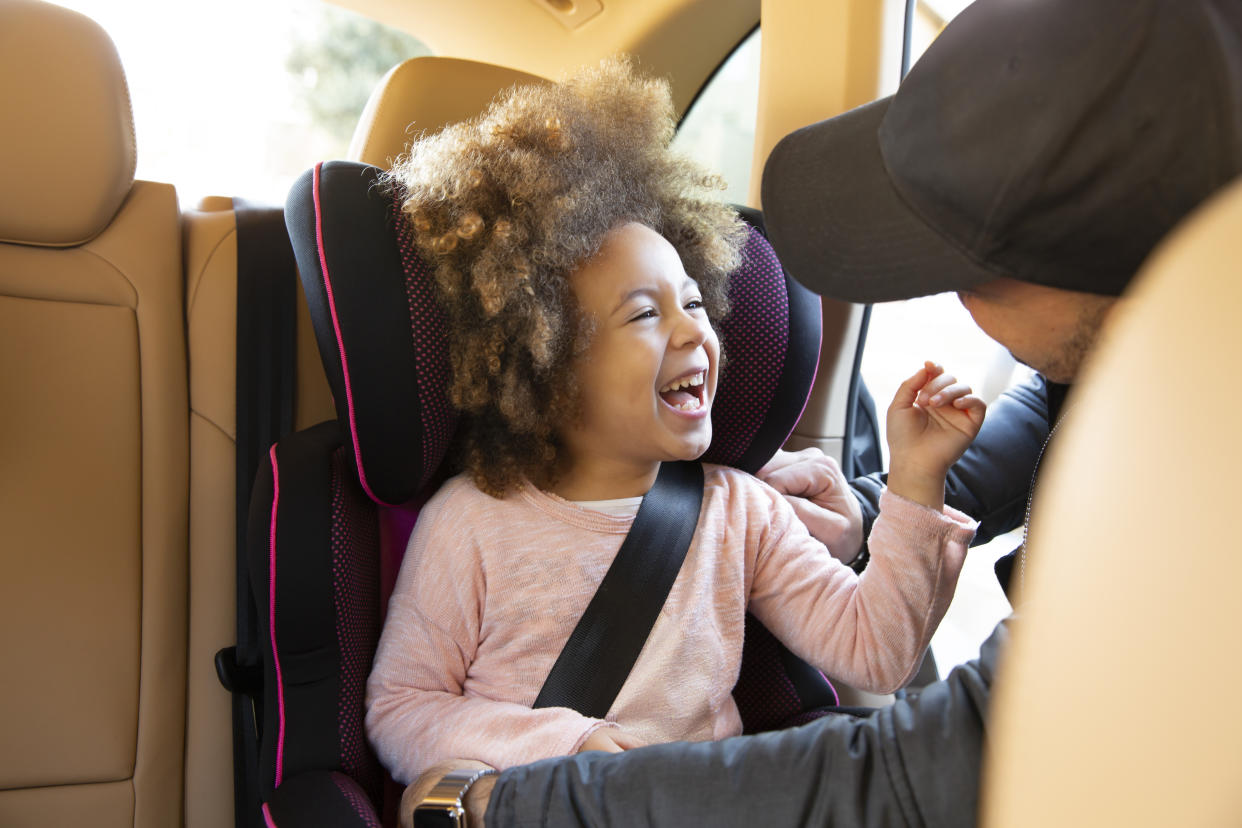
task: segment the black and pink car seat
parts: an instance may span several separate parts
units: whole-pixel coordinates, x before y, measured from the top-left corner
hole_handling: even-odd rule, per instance
[[[338,419],[291,435],[273,446],[252,491],[248,545],[252,589],[258,608],[264,667],[259,766],[262,819],[267,825],[377,825],[391,823],[398,795],[364,739],[363,694],[391,586],[420,507],[439,485],[456,420],[446,396],[448,364],[445,324],[432,293],[429,269],[412,252],[407,228],[377,168],[350,162],[326,162],[305,173],[289,194],[286,216]],[[760,229],[753,222],[740,269],[730,282],[731,313],[721,326],[729,357],[712,411],[714,440],[703,460],[755,471],[785,442],[806,404],[818,359],[821,330],[819,299],[786,275]],[[742,675],[734,692],[748,733],[796,724],[837,700],[825,677],[789,653],[753,619],[748,619]]]

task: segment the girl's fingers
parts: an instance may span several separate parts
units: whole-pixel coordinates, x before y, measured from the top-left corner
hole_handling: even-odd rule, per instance
[[[944,373],[930,379],[925,383],[918,396],[918,403],[923,406],[940,404],[937,402],[929,402],[932,398],[946,388],[957,382],[956,378],[952,375]]]
[[[889,407],[889,411],[904,409],[914,405],[922,388],[928,380],[928,368],[924,367],[900,384]]]
[[[986,405],[980,397],[973,395],[967,395],[956,398],[952,402],[952,406],[965,412],[974,423],[981,424],[986,412]]]
[[[954,382],[930,394],[928,405],[935,407],[946,405],[971,393],[971,388],[968,384],[961,382]]]

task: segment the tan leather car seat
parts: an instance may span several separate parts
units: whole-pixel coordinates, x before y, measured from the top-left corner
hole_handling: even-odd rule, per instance
[[[1154,253],[1141,278],[1111,321],[1100,349],[1070,403],[1035,504],[1023,614],[998,682],[984,805],[985,823],[992,826],[1223,826],[1242,822],[1242,707],[1234,696],[1242,681],[1238,639],[1242,626],[1242,552],[1238,524],[1242,447],[1237,431],[1242,403],[1242,337],[1237,316],[1242,304],[1242,187],[1238,182],[1191,217]]]
[[[172,186],[135,180],[135,138],[126,81],[115,47],[100,27],[77,13],[33,0],[3,0],[0,4],[0,103],[5,125],[0,142],[0,579],[0,825],[170,826],[181,822],[185,694],[187,458],[186,367],[179,216]]]

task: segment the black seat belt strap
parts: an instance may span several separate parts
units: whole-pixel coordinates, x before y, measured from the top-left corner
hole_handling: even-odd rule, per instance
[[[237,243],[236,426],[236,585],[237,645],[217,652],[216,669],[223,684],[233,695],[235,824],[240,828],[260,825],[258,742],[261,726],[262,669],[257,610],[249,581],[246,540],[251,491],[256,473],[270,446],[292,430],[295,392],[297,269],[281,208],[263,207],[234,199]]]
[[[655,623],[680,570],[696,528],[703,500],[704,472],[699,462],[666,462],[661,465],[655,484],[643,499],[630,530],[591,601],[557,659],[533,707],[569,707],[591,718],[603,718],[620,692]]]

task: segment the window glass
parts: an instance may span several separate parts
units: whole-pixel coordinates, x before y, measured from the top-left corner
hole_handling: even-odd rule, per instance
[[[911,40],[910,64],[914,63],[951,19],[963,10],[973,0],[918,0],[915,4]],[[904,34],[903,30],[906,0],[885,0],[885,14],[883,52],[881,71],[881,95],[891,94],[897,87],[900,75],[901,57]]]
[[[753,152],[758,93],[760,50],[760,32],[757,28],[732,53],[709,80],[682,120],[672,146],[677,150],[693,158],[706,168],[723,176],[728,186],[722,197],[725,201],[735,204],[747,204]]]
[[[133,105],[138,153],[137,177],[176,185],[183,208],[192,207],[204,195],[238,196],[281,205],[294,178],[318,161],[345,157],[353,128],[373,87],[388,69],[405,58],[429,52],[417,39],[335,6],[299,0],[218,0],[209,4],[139,0],[59,0],[99,23],[113,38],[125,68]]]

